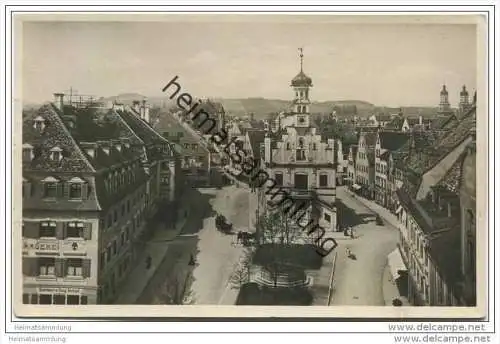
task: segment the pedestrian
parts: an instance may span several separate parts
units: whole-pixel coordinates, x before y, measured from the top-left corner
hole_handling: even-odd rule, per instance
[[[350,231],[350,235],[351,239],[354,239],[354,230],[351,226]]]
[[[347,246],[346,249],[346,254],[349,258],[351,256],[351,252],[349,248]]]
[[[152,258],[149,254],[146,259],[146,269],[149,269],[151,267],[152,263]]]

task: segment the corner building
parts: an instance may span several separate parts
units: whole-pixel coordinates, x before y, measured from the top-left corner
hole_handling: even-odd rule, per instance
[[[23,114],[23,144],[22,148],[23,170],[23,200],[22,243],[23,304],[66,304],[70,305],[111,303],[134,264],[151,227],[148,223],[159,206],[165,208],[174,201],[176,161],[170,143],[154,132],[143,118],[132,109],[121,106],[106,108],[92,102],[76,105],[64,101],[64,94],[56,94],[56,101],[52,104],[47,104],[35,111]]]

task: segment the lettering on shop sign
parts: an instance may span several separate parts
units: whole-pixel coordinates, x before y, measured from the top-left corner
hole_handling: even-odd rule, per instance
[[[58,244],[56,243],[38,243],[35,245],[35,249],[39,250],[50,251],[57,251],[58,249]]]
[[[77,294],[81,293],[82,289],[74,288],[45,288],[39,287],[41,288],[38,288],[39,293],[62,293]]]

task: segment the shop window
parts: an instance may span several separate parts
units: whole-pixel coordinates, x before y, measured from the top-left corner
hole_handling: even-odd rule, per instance
[[[80,298],[80,304],[83,305],[87,305],[88,303],[88,297],[83,295]]]
[[[43,305],[47,305],[52,304],[52,295],[50,294],[40,294],[39,297],[39,304]]]
[[[30,304],[38,304],[39,302],[39,295],[37,294],[31,294],[30,300]]]
[[[78,305],[79,303],[79,296],[77,295],[67,295],[67,304],[70,305]]]
[[[66,299],[65,295],[61,294],[55,294],[53,297],[53,304],[60,305],[64,305],[66,303]]]
[[[29,304],[30,302],[30,295],[26,293],[23,293],[23,304]]]

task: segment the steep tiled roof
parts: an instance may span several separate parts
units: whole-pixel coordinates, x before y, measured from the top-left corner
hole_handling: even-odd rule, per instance
[[[437,185],[445,188],[449,191],[454,193],[458,193],[459,189],[462,172],[463,161],[467,153],[463,153],[460,158],[456,161],[444,177]]]
[[[380,155],[380,159],[386,161],[388,161],[391,153],[390,151],[386,151]]]
[[[384,127],[398,130],[401,130],[404,123],[404,118],[401,116],[396,116]]]
[[[397,189],[396,193],[399,200],[403,206],[413,217],[417,223],[424,233],[432,232],[433,229],[432,226],[424,217],[420,212],[414,202],[408,194],[404,189]]]
[[[23,143],[29,143],[33,148],[34,158],[30,161],[23,162],[23,169],[35,171],[52,172],[92,172],[94,169],[80,149],[54,107],[51,104],[42,106],[37,112],[32,112],[23,118]],[[54,160],[50,159],[51,151],[55,147],[59,147],[62,151],[62,160]],[[34,121],[36,118],[43,119],[44,129],[40,131],[34,128]]]
[[[365,132],[363,133],[365,140],[365,144],[370,147],[371,146],[375,146],[377,138],[377,132],[375,131],[373,132]]]
[[[434,129],[443,129],[447,126],[452,126],[457,123],[457,119],[455,115],[451,114],[453,115],[441,115],[432,120],[431,124],[431,128]]]
[[[396,132],[392,132],[382,131],[384,132],[379,132],[379,136],[381,145],[382,148],[390,151],[394,151],[397,150],[403,146],[409,139],[409,135],[405,133]]]

